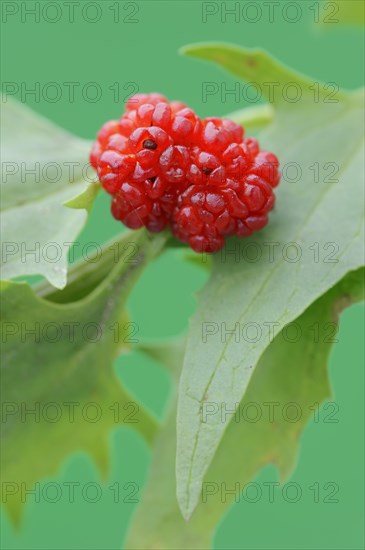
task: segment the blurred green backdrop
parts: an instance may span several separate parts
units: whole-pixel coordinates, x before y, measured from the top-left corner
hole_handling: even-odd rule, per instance
[[[2,2],[2,75],[4,90],[73,133],[91,139],[104,121],[121,115],[123,99],[133,91],[159,91],[171,99],[179,99],[189,104],[203,116],[224,114],[253,103],[237,100],[232,94],[223,102],[219,93],[203,101],[202,82],[214,82],[232,89],[237,81],[214,66],[179,56],[178,49],[189,42],[216,40],[252,47],[262,47],[292,67],[317,79],[351,89],[363,85],[363,29],[329,22],[321,26],[316,22],[318,2],[239,2],[157,1],[119,2],[106,0],[99,2]],[[214,543],[214,548],[280,549],[364,549],[364,465],[363,349],[361,344],[364,314],[363,306],[355,306],[343,314],[339,339],[331,356],[330,371],[335,400],[339,407],[336,423],[311,422],[304,433],[297,467],[291,480],[301,485],[303,496],[297,503],[287,503],[278,490],[273,504],[265,495],[257,502],[235,504],[218,527]],[[79,495],[71,505],[66,495],[58,503],[36,502],[29,496],[20,530],[14,530],[5,513],[1,517],[3,549],[120,549],[136,503],[114,502],[109,485],[133,482],[139,486],[138,499],[148,472],[149,451],[138,435],[128,428],[116,428],[110,435],[111,466],[107,487],[98,503],[85,502]],[[139,324],[139,339],[172,336],[185,330],[189,317],[194,310],[194,292],[203,285],[206,275],[199,267],[182,261],[180,252],[170,251],[149,268],[138,283],[129,304],[133,320]],[[116,363],[117,374],[132,392],[159,417],[163,417],[169,390],[169,378],[160,366],[133,352]],[[120,231],[121,227],[108,214],[108,198],[100,195],[87,227],[79,238],[80,243],[93,242],[102,243]],[[43,481],[101,483],[98,471],[87,455],[77,454],[66,460],[57,477]],[[337,503],[322,502],[328,488],[317,503],[310,487],[317,482],[322,488],[328,481],[338,485]],[[255,481],[260,484],[278,479],[274,468],[265,468]],[[239,11],[224,17],[224,10],[234,9]]]

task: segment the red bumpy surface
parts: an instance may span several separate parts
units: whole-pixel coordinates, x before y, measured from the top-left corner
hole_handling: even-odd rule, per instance
[[[111,210],[114,217],[133,230],[144,226],[153,232],[159,232],[169,225],[176,239],[188,243],[196,252],[216,252],[224,246],[224,238],[232,235],[247,236],[264,227],[268,222],[268,213],[273,208],[275,200],[273,189],[280,181],[279,162],[275,154],[260,150],[257,139],[245,138],[242,127],[232,121],[215,117],[201,119],[189,108],[177,101],[169,102],[161,94],[136,94],[126,103],[126,111],[120,119],[107,122],[99,131],[90,156],[90,162],[95,169],[104,188],[113,197]]]

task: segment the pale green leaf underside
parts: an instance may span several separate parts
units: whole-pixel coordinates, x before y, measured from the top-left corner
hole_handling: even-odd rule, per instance
[[[214,417],[202,424],[200,412],[204,400],[224,404],[231,409],[244,395],[255,365],[269,343],[269,323],[275,322],[277,331],[296,318],[315,300],[341,279],[349,271],[363,265],[363,106],[361,93],[338,92],[335,103],[324,102],[327,90],[319,89],[319,101],[315,103],[310,80],[291,71],[262,51],[213,44],[192,46],[183,49],[187,54],[216,62],[242,79],[262,85],[269,80],[279,82],[279,90],[288,82],[296,82],[304,95],[299,103],[284,102],[279,92],[274,103],[275,115],[272,122],[259,136],[262,146],[277,153],[282,166],[296,162],[302,171],[302,178],[296,183],[282,182],[277,190],[277,202],[268,227],[248,239],[230,241],[225,248],[240,250],[252,242],[263,251],[262,258],[255,262],[236,260],[235,255],[215,255],[212,277],[198,297],[198,309],[191,322],[185,359],[179,390],[177,441],[177,495],[183,515],[189,517],[198,502],[202,481],[226,428],[226,424]],[[222,322],[229,331],[238,323],[240,329],[250,322],[257,323],[261,331],[260,340],[250,343],[232,334],[222,338]],[[299,261],[291,263],[283,259],[282,250],[290,242],[296,242],[302,255]],[[324,182],[324,166],[333,161],[338,167],[333,182]],[[216,334],[202,341],[202,329],[204,322],[218,328]],[[265,243],[278,243],[273,261],[269,261]],[[320,181],[316,183],[310,167],[316,162],[322,171]],[[316,263],[313,246],[318,248],[320,257]]]
[[[249,482],[265,464],[276,463],[283,479],[293,467],[298,449],[299,436],[313,413],[313,402],[321,403],[331,396],[327,372],[327,363],[332,344],[324,338],[328,335],[325,329],[326,323],[337,323],[340,310],[364,298],[363,269],[348,275],[304,312],[296,321],[304,336],[296,343],[288,342],[280,333],[262,355],[250,382],[246,395],[240,404],[239,411],[246,410],[249,403],[255,403],[264,413],[258,422],[237,421],[233,416],[205,478],[211,492],[197,508],[188,523],[182,518],[176,500],[173,461],[176,450],[175,400],[166,426],[157,439],[152,467],[141,505],[136,514],[126,544],[127,549],[155,548],[168,550],[185,548],[204,549],[210,548],[217,523],[231,504],[236,495],[227,493],[226,501],[222,502],[222,494],[219,490],[214,494],[214,487],[234,487],[237,482],[242,486]],[[278,413],[271,419],[263,403],[279,403],[279,411],[285,404],[294,402],[304,414],[298,422],[287,422]],[[318,322],[322,328],[317,342],[313,337],[311,326]],[[214,413],[221,417],[221,411]]]
[[[36,114],[23,105],[3,96],[1,131],[2,137],[1,149],[2,167],[1,196],[1,227],[3,244],[2,267],[2,279],[37,274],[44,275],[56,288],[62,288],[66,285],[67,265],[67,254],[70,246],[86,221],[86,211],[73,211],[62,204],[84,191],[93,175],[91,169],[87,168],[90,142],[75,137]]]

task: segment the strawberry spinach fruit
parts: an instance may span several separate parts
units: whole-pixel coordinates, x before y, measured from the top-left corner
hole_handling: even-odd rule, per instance
[[[126,104],[126,111],[119,120],[109,121],[100,130],[90,156],[90,160],[105,190],[113,196],[111,211],[114,217],[133,230],[145,226],[150,232],[160,232],[169,224],[173,234],[178,240],[189,244],[195,252],[216,252],[224,246],[225,238],[234,235],[245,237],[262,228],[268,223],[268,212],[273,208],[275,201],[273,189],[280,182],[279,161],[275,155],[266,151],[261,151],[257,139],[244,137],[244,129],[238,124],[228,119],[215,117],[201,119],[189,108],[177,101],[169,102],[161,95],[154,93],[134,95]]]

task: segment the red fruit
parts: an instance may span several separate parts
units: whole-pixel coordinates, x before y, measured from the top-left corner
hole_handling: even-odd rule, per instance
[[[97,135],[97,140],[94,144],[90,156],[90,162],[93,167],[97,169],[98,164],[101,154],[106,148],[109,141],[112,136],[119,136],[120,132],[120,126],[119,121],[113,120],[107,122],[102,126]]]
[[[138,127],[148,127],[152,125],[152,117],[154,113],[155,109],[155,107],[151,104],[142,104],[136,111],[135,110],[136,116],[135,120]]]
[[[97,172],[100,180],[106,190],[112,194],[119,190],[124,180],[132,173],[135,168],[136,160],[130,155],[124,155],[112,150],[106,150],[101,155],[98,164]]]
[[[199,136],[201,129],[201,121],[197,115],[189,108],[184,108],[174,113],[171,128],[171,134],[176,144],[191,146],[193,146]]]
[[[129,137],[132,132],[137,128],[136,117],[136,111],[134,110],[126,113],[122,116],[119,122],[120,129],[120,133],[124,136]]]
[[[98,164],[102,151],[100,144],[97,140],[93,145],[92,148],[89,159],[92,166],[95,170],[97,170]]]
[[[169,146],[161,155],[159,159],[159,166],[162,177],[168,182],[176,185],[181,184],[186,180],[186,172],[189,165],[190,156],[188,148],[183,146],[178,146]]]
[[[155,151],[161,154],[167,147],[173,143],[172,139],[165,131],[158,127],[151,126],[149,127],[139,127],[130,135],[128,145],[132,153],[139,154],[137,153],[144,150]]]
[[[103,148],[105,147],[110,136],[114,134],[118,134],[120,130],[119,121],[113,120],[105,123],[99,131],[97,135],[97,139],[101,147]]]
[[[204,122],[204,127],[202,133],[202,137],[203,147],[208,151],[218,154],[222,152],[229,145],[230,141],[230,137],[229,132],[225,130],[226,129],[218,127],[213,121],[209,120]]]
[[[142,105],[147,104],[156,105],[161,102],[168,103],[166,98],[160,94],[156,93],[152,93],[150,94],[136,94],[129,98],[126,104],[126,111],[130,111],[138,109]]]
[[[266,181],[273,187],[277,186],[280,180],[279,167],[279,162],[276,156],[269,152],[265,151],[261,151],[255,157],[253,166],[251,172],[256,174],[262,177]]]
[[[183,109],[187,107],[185,104],[179,101],[172,101],[170,104],[171,110],[173,114],[174,114]]]
[[[244,132],[243,127],[229,119],[214,117],[210,117],[204,120],[207,122],[212,122],[216,128],[229,133],[230,137],[230,143],[234,142],[237,143],[241,143],[243,139]]]
[[[106,149],[111,150],[113,150],[121,153],[128,152],[128,139],[124,136],[120,134],[114,134],[109,137],[109,138],[107,142]]]
[[[111,210],[114,217],[133,229],[145,226],[149,231],[160,232],[169,224],[176,238],[186,243],[196,252],[215,252],[223,247],[225,238],[230,235],[247,236],[268,224],[268,212],[273,208],[275,200],[273,189],[280,181],[279,162],[274,154],[260,150],[257,140],[253,138],[244,138],[243,129],[233,121],[212,117],[202,120],[190,109],[180,102],[169,102],[162,95],[154,93],[133,95],[127,102],[126,111],[120,119],[108,122],[100,130],[90,155],[90,162],[97,172],[102,185],[113,197]]]
[[[254,160],[254,159],[259,152],[260,151],[258,141],[254,138],[248,138],[244,140],[243,141],[242,146],[245,152],[248,156],[251,161]]]
[[[171,126],[171,117],[172,113],[171,106],[166,103],[158,103],[154,109],[152,119],[152,125],[159,127],[166,131],[169,131]]]

